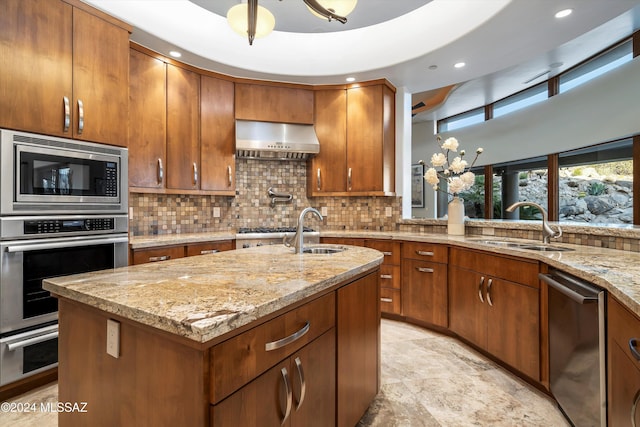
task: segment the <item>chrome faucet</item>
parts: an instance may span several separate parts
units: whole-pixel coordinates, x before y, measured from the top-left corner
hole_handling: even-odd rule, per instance
[[[558,226],[556,232],[551,228],[548,223],[548,215],[545,209],[540,205],[536,203],[528,201],[520,201],[522,202],[517,202],[508,207],[505,211],[512,212],[518,207],[527,205],[532,206],[536,208],[541,212],[542,216],[542,238],[543,244],[548,244],[550,238],[559,238],[562,234],[562,229]]]
[[[299,216],[295,235],[290,238],[284,237],[283,242],[285,246],[290,247],[293,241],[294,245],[294,254],[303,253],[304,249],[303,233],[304,229],[304,216],[309,212],[313,213],[321,220],[323,220],[323,217],[320,212],[316,209],[311,207],[307,207],[301,211]]]

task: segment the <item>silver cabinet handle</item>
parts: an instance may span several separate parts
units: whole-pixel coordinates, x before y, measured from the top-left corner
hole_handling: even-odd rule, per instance
[[[432,268],[416,267],[416,270],[423,273],[433,273],[434,271],[434,269]]]
[[[300,395],[298,399],[297,398],[296,410],[299,410],[305,398],[306,392],[306,384],[303,366],[301,361],[299,357],[296,357],[294,360],[296,367],[300,383]]]
[[[637,346],[638,342],[637,338],[631,338],[629,341],[629,347],[632,354],[634,358],[638,361],[640,361],[640,354],[637,349]]]
[[[58,330],[47,334],[41,335],[31,338],[25,339],[21,341],[9,343],[7,345],[7,350],[11,351],[31,345],[43,342],[58,337]]]
[[[416,254],[423,256],[434,256],[434,252],[428,251],[415,250]]]
[[[216,249],[212,249],[210,250],[201,250],[200,253],[201,255],[208,254],[218,253],[220,251]]]
[[[63,132],[68,132],[70,125],[71,118],[70,114],[70,104],[69,99],[67,96],[63,96],[64,119],[63,122]]]
[[[317,189],[318,191],[321,190],[321,169],[319,168],[317,168]]]
[[[392,275],[384,274],[380,275],[380,278],[383,279],[392,279],[393,277]]]
[[[631,418],[631,423],[632,427],[636,427],[635,415],[636,415],[638,403],[640,400],[640,390],[638,390],[634,398],[633,405],[632,403],[631,410],[631,414],[630,412]]]
[[[169,255],[165,255],[163,256],[159,256],[149,257],[149,262],[154,262],[165,261],[171,259],[171,256]]]
[[[79,112],[78,119],[78,134],[82,134],[82,133],[84,129],[84,110],[83,101],[79,99],[78,100],[78,114]]]
[[[162,160],[161,158],[158,158],[157,167],[157,182],[158,184],[162,184],[164,176],[164,170]]]
[[[387,298],[384,297],[380,298],[381,303],[382,302],[391,303],[393,302],[393,299],[391,298]]]
[[[195,187],[198,183],[198,170],[197,165],[194,161],[193,166],[193,184]]]
[[[232,169],[230,165],[229,164],[227,168],[228,176],[228,186],[231,187],[233,182],[232,179]]]
[[[486,298],[489,305],[489,306],[493,306],[491,295],[492,283],[493,279],[490,278],[488,281],[486,293]]]
[[[279,340],[273,341],[265,344],[265,351],[270,351],[278,349],[283,347],[297,340],[306,334],[309,330],[310,326],[310,322],[308,320],[302,328],[291,335],[286,337]]]
[[[484,303],[484,299],[482,293],[482,288],[486,277],[482,276],[478,287],[478,295],[481,302]]]
[[[352,168],[348,168],[348,190],[351,190],[352,186]]]
[[[285,421],[289,416],[291,412],[292,406],[292,393],[291,389],[289,385],[289,379],[287,369],[283,367],[281,370],[281,374],[283,382],[285,387],[286,393],[286,407],[285,411],[283,415],[282,422],[281,424],[284,425]]]

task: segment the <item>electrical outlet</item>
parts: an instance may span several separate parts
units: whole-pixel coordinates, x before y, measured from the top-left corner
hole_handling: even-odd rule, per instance
[[[324,207],[321,207],[321,214],[323,217],[328,215],[328,209],[325,205]]]
[[[386,217],[391,217],[393,213],[392,208],[393,207],[388,206],[386,207],[385,208],[385,213]]]
[[[213,217],[215,218],[219,218],[221,215],[220,207],[213,207]]]
[[[107,319],[107,340],[106,344],[107,354],[108,354],[115,358],[119,358],[120,332],[120,322],[111,319]]]
[[[129,207],[129,220],[133,220],[134,213],[134,209],[133,207]]]

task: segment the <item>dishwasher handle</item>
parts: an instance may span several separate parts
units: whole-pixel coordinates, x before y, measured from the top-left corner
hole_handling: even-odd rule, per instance
[[[572,300],[582,305],[592,303],[598,302],[598,295],[599,290],[590,286],[587,284],[578,282],[574,279],[567,277],[558,273],[550,274],[539,273],[538,277],[543,281]],[[568,281],[577,288],[585,292],[578,292],[553,278],[558,277]]]

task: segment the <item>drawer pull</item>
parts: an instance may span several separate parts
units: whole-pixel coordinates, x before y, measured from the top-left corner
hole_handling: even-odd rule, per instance
[[[283,382],[285,387],[286,395],[286,408],[284,412],[281,425],[284,425],[286,420],[290,415],[292,407],[292,391],[289,385],[289,378],[287,370],[284,366],[281,370],[281,374]]]
[[[390,251],[385,251],[383,252],[384,256],[391,256],[394,254]]]
[[[434,256],[434,252],[430,251],[426,251],[416,250],[416,254],[423,256]]]
[[[492,280],[494,279],[489,279],[488,281],[486,293],[486,298],[489,305],[489,306],[493,306],[493,303],[491,298]]]
[[[201,255],[208,254],[218,253],[220,251],[216,249],[212,249],[210,250],[201,250],[200,253]]]
[[[379,301],[387,303],[392,303],[393,301],[393,299],[392,298],[388,298],[384,297],[379,299],[381,300]]]
[[[638,352],[637,347],[638,342],[637,338],[631,338],[629,341],[629,347],[632,354],[636,360],[640,361],[640,352]]]
[[[435,269],[431,268],[416,267],[416,270],[423,273],[433,273]]]
[[[302,363],[299,357],[296,357],[294,361],[295,361],[297,371],[299,379],[300,385],[300,396],[301,397],[297,398],[296,410],[299,410],[305,398],[306,392],[306,383]]]
[[[391,275],[387,274],[384,274],[380,275],[380,278],[383,279],[391,279],[394,277]]]
[[[153,262],[164,261],[169,260],[171,257],[171,255],[165,255],[163,256],[157,256],[149,257],[149,262]]]
[[[297,340],[306,334],[309,330],[310,326],[310,322],[308,320],[302,328],[291,335],[286,337],[279,340],[273,341],[265,344],[265,351],[270,351],[278,349],[283,347]]]
[[[478,287],[478,295],[481,302],[484,303],[484,299],[482,293],[482,288],[484,284],[485,278],[486,277],[482,276]]]

